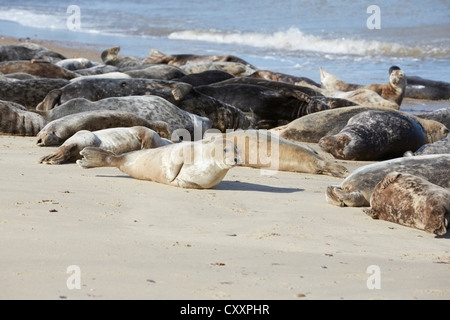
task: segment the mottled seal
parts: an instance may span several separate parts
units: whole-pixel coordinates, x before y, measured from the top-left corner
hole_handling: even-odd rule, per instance
[[[404,97],[413,99],[436,100],[441,100],[450,99],[450,83],[425,79],[417,76],[406,76],[406,86],[404,92]],[[324,88],[329,90],[348,91],[352,91],[366,87],[366,85],[359,84],[347,83],[329,72],[323,71],[323,75],[321,72],[321,81]],[[401,69],[397,66],[392,66],[389,70],[389,75],[393,71]]]
[[[433,234],[442,235],[446,234],[450,215],[450,192],[441,187],[429,182],[421,177],[405,173],[391,172],[384,177],[376,186],[370,198],[370,208],[363,211],[374,219],[384,220],[425,231]]]
[[[75,72],[81,76],[93,75],[109,73],[114,72],[120,72],[122,71],[118,68],[114,66],[108,65],[99,65],[88,68],[75,70],[77,71]]]
[[[87,78],[68,84],[60,89],[49,92],[43,101],[38,105],[36,109],[41,110],[49,110],[70,100],[76,98],[84,98],[92,101],[96,101],[111,97],[135,96],[142,95],[152,95],[154,94],[166,97],[172,97],[172,100],[180,100],[193,89],[189,84],[173,81],[142,79],[93,79]]]
[[[331,108],[324,103],[313,100],[307,95],[299,91],[293,90],[277,90],[261,86],[246,84],[228,84],[219,86],[200,86],[195,88],[195,90],[224,102],[237,108],[245,112],[250,112],[254,114],[258,121],[271,121],[275,123],[280,120],[291,121],[307,114],[329,109]]]
[[[256,78],[248,77],[235,77],[228,79],[211,85],[215,87],[232,84],[239,84],[254,85],[261,86],[276,90],[281,90],[298,91],[306,94],[312,97],[321,97],[325,96],[318,91],[313,89],[312,86],[304,86],[277,81]]]
[[[158,96],[131,96],[127,97],[116,97],[108,98],[93,102],[83,98],[72,99],[58,107],[46,112],[40,112],[48,121],[55,120],[71,114],[82,112],[98,110],[113,110],[129,112],[147,120],[157,120],[164,121],[168,123],[172,131],[188,131],[184,133],[189,133],[190,137],[188,137],[183,134],[183,138],[189,140],[194,139],[198,140],[207,129],[211,128],[212,121],[208,118],[199,116],[183,110],[166,100]]]
[[[24,80],[11,82],[5,81],[0,82],[0,99],[3,100],[15,102],[24,106],[28,109],[35,109],[42,100],[44,100],[48,93],[52,91],[63,87],[70,83],[68,80],[62,79],[31,79],[29,80]]]
[[[155,95],[160,97],[175,105],[181,109],[198,116],[205,117],[211,120],[211,126],[225,132],[226,129],[248,129],[252,124],[252,120],[248,118],[241,110],[212,97],[202,94],[196,90],[189,84],[176,81],[148,79],[83,79],[69,84],[58,90],[52,90],[36,108],[39,110],[49,110],[57,106],[76,98],[84,98],[91,101],[103,100],[109,97],[142,96]]]
[[[0,80],[5,80],[9,79],[14,80],[29,80],[36,79],[36,77],[32,75],[25,73],[12,73],[10,74],[4,75],[4,78],[1,78]]]
[[[49,146],[61,144],[80,130],[85,130],[94,131],[109,128],[121,127],[144,126],[156,131],[161,136],[168,138],[172,135],[169,126],[166,122],[158,120],[147,120],[129,112],[101,110],[78,113],[66,116],[48,123],[37,135],[37,145],[42,146]]]
[[[83,58],[71,58],[67,59],[61,60],[54,64],[58,66],[66,69],[72,71],[76,71],[82,69],[93,68],[91,67],[99,66],[99,63],[90,61],[89,59]]]
[[[181,69],[175,66],[167,65],[154,65],[141,69],[134,69],[123,72],[133,78],[155,79],[162,80],[172,80],[180,78],[186,75]]]
[[[69,80],[78,77],[78,74],[57,65],[51,63],[45,60],[32,60],[30,61],[14,61],[4,62],[0,63],[0,72],[5,74],[20,73],[24,73],[32,75],[38,78],[63,79]]]
[[[430,182],[444,188],[450,188],[450,180],[447,173],[450,172],[450,155],[424,155],[426,156],[409,157],[405,157],[379,162],[361,167],[352,172],[340,185],[327,187],[326,194],[326,199],[329,204],[339,206],[361,207],[370,205],[370,198],[375,187],[383,178],[386,174],[395,171],[420,176],[425,178]]]
[[[399,110],[399,105],[395,102],[385,99],[377,93],[375,91],[364,88],[359,89],[352,91],[345,92],[341,91],[335,91],[314,87],[311,88],[318,91],[322,94],[327,97],[333,98],[337,98],[349,100],[359,105],[369,107],[382,107],[391,109],[395,110]],[[309,86],[306,83],[305,86]]]
[[[23,43],[25,44],[4,45],[0,45],[0,61],[28,60],[37,59],[42,59],[50,62],[55,63],[61,60],[66,59],[66,57],[59,53],[48,49],[42,46],[32,43]]]
[[[39,114],[32,112],[28,111],[25,107],[16,103],[9,101],[0,101],[0,134],[16,135],[27,136],[34,136],[47,124],[47,120]]]
[[[446,138],[435,142],[430,144],[426,144],[424,145],[414,152],[410,151],[405,152],[404,156],[417,156],[421,155],[438,154],[450,154],[450,136]]]
[[[151,63],[145,63],[140,59],[136,57],[126,56],[119,56],[118,54],[120,51],[120,46],[116,46],[105,50],[101,53],[101,58],[105,65],[111,65],[117,67],[123,71],[127,70],[127,68],[143,68],[152,65]]]
[[[242,166],[260,169],[282,171],[317,174],[323,174],[338,177],[344,177],[348,174],[348,170],[343,166],[326,160],[316,152],[307,147],[289,141],[279,137],[265,130],[240,130],[223,134],[223,138],[233,141],[238,148],[242,162]]]
[[[425,119],[437,121],[443,124],[448,128],[450,129],[450,107],[445,107],[447,108],[441,108],[433,111],[421,113],[417,115],[417,117]]]
[[[321,138],[326,136],[335,135],[344,128],[350,118],[362,112],[371,110],[390,111],[395,112],[412,117],[419,121],[426,131],[428,138],[427,142],[430,143],[437,141],[446,137],[449,131],[442,123],[435,121],[422,119],[413,115],[389,109],[376,107],[371,107],[356,106],[352,107],[346,107],[337,109],[327,110],[321,112],[310,114],[295,120],[286,125],[271,129],[270,131],[277,134],[286,139],[296,142],[305,142],[318,143]]]
[[[83,168],[106,167],[116,167],[133,178],[152,181],[179,187],[205,189],[212,188],[221,182],[229,170],[240,162],[238,149],[231,141],[223,139],[210,139],[205,141],[177,143],[154,149],[139,150],[119,155],[96,148],[89,147],[81,150],[82,159],[77,161],[78,165]]]
[[[257,70],[249,66],[238,62],[207,62],[203,63],[197,63],[187,64],[179,67],[188,74],[197,73],[203,72],[209,70],[221,70],[229,73],[237,77],[248,76],[252,74]]]
[[[171,141],[160,137],[155,131],[143,126],[136,126],[132,127],[128,127],[110,128],[92,132],[87,130],[83,130],[79,131],[69,138],[63,144],[50,154],[40,158],[39,163],[55,165],[70,162],[74,162],[83,157],[79,154],[85,147],[98,147],[104,150],[118,154],[125,153],[137,150],[155,148],[167,145],[172,143]]]
[[[310,84],[315,86],[320,87],[320,84],[308,78],[304,77],[300,77],[287,74],[274,72],[267,70],[258,70],[249,76],[249,77],[274,81],[283,82],[295,85],[295,83],[303,82],[303,81]]]
[[[203,63],[208,62],[234,62],[249,66],[255,68],[246,61],[238,57],[231,55],[205,55],[183,54],[165,54],[155,49],[152,49],[149,55],[143,60],[144,62],[160,64],[167,64],[177,66],[181,66],[189,64]]]
[[[373,110],[360,113],[350,118],[346,126],[336,135],[322,137],[319,141],[319,145],[321,149],[332,154],[336,159],[351,160],[372,161],[393,158],[401,156],[407,151],[411,149],[415,150],[427,143],[427,135],[425,130],[422,126],[416,119],[391,111],[376,111]]]

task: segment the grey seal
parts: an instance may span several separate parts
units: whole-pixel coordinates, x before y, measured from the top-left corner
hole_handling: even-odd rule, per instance
[[[427,134],[420,122],[413,118],[393,111],[376,111],[373,110],[360,113],[350,118],[346,126],[338,133],[334,135],[322,137],[319,141],[319,145],[321,149],[332,154],[337,159],[349,160],[372,161],[393,158],[401,156],[407,151],[411,149],[415,150],[427,143]]]
[[[444,188],[450,188],[450,181],[448,174],[450,171],[450,154],[446,155],[428,155],[413,157],[403,157],[379,162],[360,167],[347,176],[340,185],[331,186],[327,187],[326,194],[327,203],[338,206],[364,207],[370,205],[370,198],[376,186],[383,178],[387,174],[393,171],[410,174],[426,178],[430,182]]]

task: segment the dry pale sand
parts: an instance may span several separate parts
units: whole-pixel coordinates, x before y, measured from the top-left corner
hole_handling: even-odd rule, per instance
[[[53,166],[38,164],[37,160],[55,148],[35,146],[35,138],[0,136],[1,201],[0,230],[1,247],[0,276],[0,299],[278,299],[450,299],[450,249],[448,237],[439,238],[424,232],[383,221],[373,220],[364,214],[361,208],[340,208],[326,204],[324,192],[328,185],[340,183],[341,179],[320,175],[279,172],[273,175],[262,175],[258,169],[234,168],[216,188],[208,190],[188,190],[130,178],[114,168],[81,169],[75,164]],[[371,265],[379,266],[381,289],[368,289],[367,280],[373,275],[366,270]],[[66,281],[75,274],[67,273],[68,266],[79,266],[81,289],[69,289]],[[352,170],[363,163],[343,162]]]
[[[37,147],[35,138],[0,136],[0,253],[0,299],[277,299],[450,299],[450,247],[449,236],[439,238],[421,231],[382,221],[373,220],[364,214],[361,208],[341,208],[328,205],[325,200],[325,190],[328,185],[339,184],[343,179],[320,175],[279,172],[272,175],[262,175],[258,169],[234,168],[217,187],[209,190],[188,190],[130,178],[114,168],[81,169],[75,164],[53,166],[38,164],[38,159],[56,149]],[[41,41],[42,45],[57,50],[68,57],[79,56],[98,61],[100,51],[80,46],[59,47],[60,43]],[[379,266],[380,289],[368,289],[368,282],[375,274],[366,272],[371,265]],[[351,170],[365,164],[360,162],[341,162]],[[81,288],[69,288],[78,274]],[[2,38],[0,44],[14,43],[18,40]],[[69,273],[71,266],[78,266],[79,273]]]

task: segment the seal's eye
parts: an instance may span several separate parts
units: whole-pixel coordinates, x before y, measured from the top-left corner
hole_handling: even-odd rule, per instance
[[[228,148],[224,148],[223,150],[226,154],[228,152]]]

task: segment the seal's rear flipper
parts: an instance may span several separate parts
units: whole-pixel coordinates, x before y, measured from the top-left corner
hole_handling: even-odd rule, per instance
[[[86,147],[79,153],[84,157],[80,160],[77,160],[77,164],[82,168],[88,169],[86,168],[105,167],[116,167],[117,160],[121,157],[113,153],[108,151],[106,151],[100,148],[92,147]]]
[[[46,96],[43,101],[39,103],[36,107],[36,110],[43,111],[48,111],[52,109],[61,104],[61,100],[62,90],[60,89],[54,89],[49,92]]]

